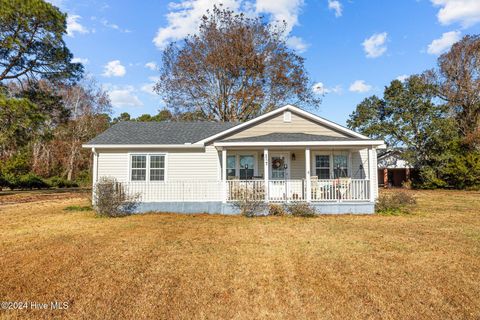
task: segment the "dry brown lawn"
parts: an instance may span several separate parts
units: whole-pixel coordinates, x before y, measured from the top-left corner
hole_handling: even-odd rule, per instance
[[[152,214],[113,219],[96,218],[92,211],[74,212],[62,210],[69,205],[88,205],[88,201],[80,195],[25,203],[0,205],[0,301],[23,301],[45,303],[53,301],[69,302],[67,310],[0,310],[0,318],[143,319],[316,319],[480,319],[480,192],[424,191],[415,192],[419,203],[414,213],[406,216],[323,216],[316,218],[293,218],[285,217],[247,218],[235,216]]]

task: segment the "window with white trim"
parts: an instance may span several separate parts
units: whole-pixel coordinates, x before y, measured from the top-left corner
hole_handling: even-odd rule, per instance
[[[348,156],[347,154],[321,154],[315,155],[314,161],[315,175],[320,179],[328,179],[335,178],[333,179],[348,177],[349,173]]]
[[[146,155],[132,155],[131,158],[131,180],[134,181],[145,181],[146,179],[146,168],[147,164],[146,159]]]
[[[236,176],[236,156],[234,155],[229,155],[231,156],[227,156],[227,168],[226,166],[227,171],[227,175],[228,179],[234,179]]]
[[[340,178],[348,177],[348,160],[347,155],[334,155],[333,158],[333,171],[334,175],[333,175],[335,179]]]
[[[316,155],[315,158],[315,170],[316,176],[320,179],[329,179],[330,177],[330,155]]]
[[[164,181],[165,179],[165,155],[150,155],[150,181]]]
[[[249,180],[253,178],[255,174],[256,170],[256,156],[253,154],[249,154],[248,153],[244,154],[228,155],[227,158],[226,170],[227,172],[227,179],[234,179]]]
[[[248,180],[253,178],[254,174],[254,156],[252,155],[240,155],[239,158],[239,162],[240,166],[239,171],[241,180]]]
[[[131,166],[130,178],[131,181],[165,181],[165,154],[135,154],[130,156]]]

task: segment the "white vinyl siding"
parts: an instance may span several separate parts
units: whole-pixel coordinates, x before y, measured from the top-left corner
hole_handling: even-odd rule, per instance
[[[211,145],[205,148],[205,150],[171,150],[168,152],[167,175],[167,180],[219,180],[219,169],[220,163],[219,158],[219,154],[215,147]]]
[[[98,161],[97,159],[98,167],[98,179],[105,177],[112,177],[116,179],[120,182],[125,182],[129,181],[129,156],[128,151],[112,151],[104,152],[98,149]]]
[[[151,150],[141,150],[133,152],[127,149],[109,150],[98,149],[98,178],[105,177],[112,177],[116,179],[120,182],[125,182],[130,181],[130,156],[134,154],[154,155],[165,154],[169,154],[165,158],[165,167],[164,180],[204,180],[215,181],[219,180],[220,164],[218,156],[218,151],[212,146],[208,146],[203,150],[194,149],[184,150],[173,149]]]

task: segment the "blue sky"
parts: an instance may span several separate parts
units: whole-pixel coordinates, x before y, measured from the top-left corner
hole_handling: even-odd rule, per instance
[[[314,84],[315,92],[325,95],[320,108],[311,111],[343,125],[354,108],[362,99],[373,94],[381,95],[385,85],[395,78],[413,74],[434,67],[438,56],[464,35],[480,33],[480,0],[285,0],[222,0],[134,1],[50,0],[69,14],[67,44],[77,60],[84,62],[86,69],[109,93],[113,106],[114,115],[127,111],[134,117],[144,113],[155,114],[162,106],[161,99],[150,91],[158,73],[155,65],[160,63],[162,47],[170,41],[181,39],[187,34],[195,32],[198,20],[202,13],[216,3],[250,14],[261,14],[272,20],[285,19],[289,27],[288,44],[306,59],[306,68]]]

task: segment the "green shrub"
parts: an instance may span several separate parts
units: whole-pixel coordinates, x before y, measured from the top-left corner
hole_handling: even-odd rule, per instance
[[[476,189],[480,188],[480,152],[469,152],[465,154],[459,155],[450,161],[443,170],[444,179],[445,179],[449,186],[461,189]]]
[[[9,158],[3,163],[2,168],[2,173],[6,176],[15,176],[17,177],[28,174],[30,172],[30,168],[29,155],[25,152],[20,152],[15,154]]]
[[[13,189],[40,189],[49,188],[50,186],[45,180],[38,176],[32,173],[30,173],[17,177],[12,178],[9,182],[10,188]]]
[[[286,205],[287,210],[292,216],[299,217],[312,217],[316,216],[317,213],[315,208],[311,205],[307,203],[303,202],[296,202]]]
[[[283,205],[275,204],[269,204],[268,210],[269,208],[268,214],[272,216],[285,216],[287,213]]]
[[[76,182],[67,180],[67,179],[60,177],[56,176],[48,179],[49,184],[53,187],[60,188],[65,188],[78,187],[78,185]]]
[[[75,181],[78,186],[86,187],[90,187],[92,184],[92,176],[90,171],[88,170],[81,170],[76,176]]]
[[[9,187],[9,183],[8,181],[0,171],[0,190],[1,192],[2,188]]]
[[[406,214],[411,212],[412,207],[416,204],[415,198],[408,192],[400,190],[395,191],[387,194],[380,195],[376,202],[375,209],[376,212],[381,214],[392,215]]]

